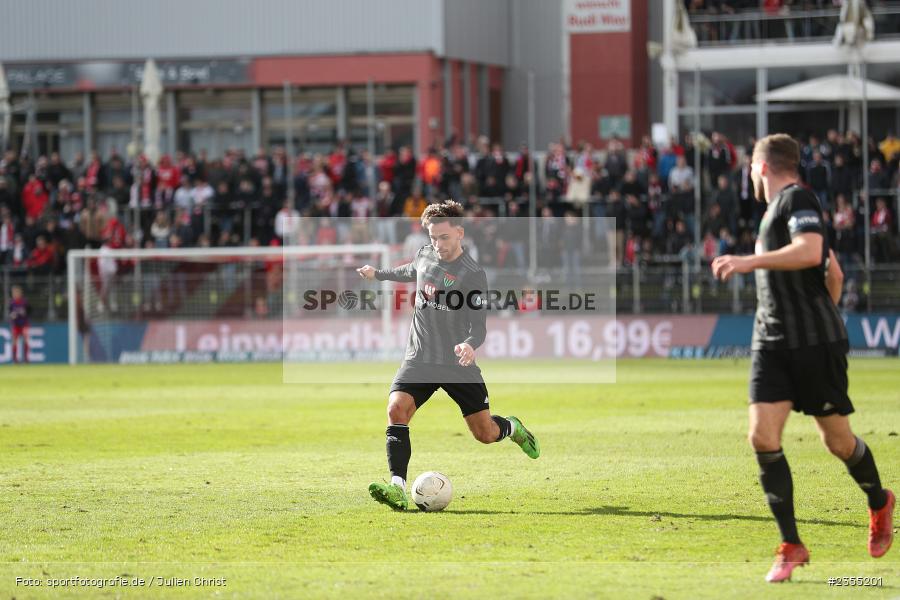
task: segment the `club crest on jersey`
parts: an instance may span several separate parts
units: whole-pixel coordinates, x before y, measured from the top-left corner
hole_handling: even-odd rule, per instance
[[[454,285],[457,280],[457,277],[449,273],[445,273],[443,278],[443,282],[446,287],[450,287]]]

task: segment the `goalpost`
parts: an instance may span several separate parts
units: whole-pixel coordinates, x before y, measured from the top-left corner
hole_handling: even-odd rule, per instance
[[[200,346],[217,347],[219,352],[232,350],[228,335],[234,329],[242,329],[244,338],[234,337],[236,346],[249,339],[259,340],[271,357],[285,350],[281,347],[287,321],[310,327],[346,328],[354,321],[379,319],[383,340],[392,340],[393,308],[390,302],[380,302],[376,313],[363,314],[353,308],[361,295],[377,287],[385,300],[390,296],[390,282],[366,282],[355,271],[365,263],[388,269],[392,264],[391,246],[379,243],[363,244],[248,247],[71,250],[67,253],[68,341],[69,363],[94,362],[127,362],[155,352],[160,362],[185,360],[220,360],[189,344],[191,336],[200,337]],[[339,290],[338,297],[325,296],[331,303],[328,311],[303,309],[307,299]]]

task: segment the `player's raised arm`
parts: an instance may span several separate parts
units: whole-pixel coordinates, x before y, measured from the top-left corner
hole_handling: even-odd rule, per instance
[[[376,269],[370,265],[366,265],[356,270],[360,276],[368,280],[377,280],[381,281],[385,280],[403,282],[412,282],[416,281],[416,272],[414,261],[397,267],[389,269]]]
[[[826,279],[826,286],[831,297],[835,305],[839,305],[842,296],[843,282],[843,272],[833,250],[829,250],[829,256],[825,279]]]

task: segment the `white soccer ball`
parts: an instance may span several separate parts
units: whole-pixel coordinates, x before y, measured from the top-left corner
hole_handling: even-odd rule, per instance
[[[419,509],[427,512],[440,511],[448,506],[452,498],[452,486],[450,480],[444,475],[438,472],[429,471],[421,474],[415,480],[412,486],[412,499]]]

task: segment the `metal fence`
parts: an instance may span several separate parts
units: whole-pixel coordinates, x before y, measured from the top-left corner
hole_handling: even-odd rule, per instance
[[[756,303],[754,274],[739,275],[724,283],[713,279],[708,263],[702,263],[698,269],[693,260],[671,260],[649,264],[640,263],[616,269],[616,312],[625,314],[683,313],[748,314],[755,310]],[[109,319],[200,318],[259,318],[254,304],[260,295],[253,290],[265,289],[265,275],[260,264],[237,265],[226,277],[203,277],[203,303],[192,299],[190,312],[171,298],[185,296],[184,289],[194,289],[190,273],[182,276],[183,280],[166,280],[161,297],[151,295],[148,286],[126,280],[141,276],[141,273],[122,274],[119,289],[129,291],[120,298],[121,310],[104,317]],[[867,271],[861,266],[846,267],[841,309],[849,313],[900,312],[900,264],[874,266]],[[65,321],[67,315],[66,274],[42,275],[7,269],[2,272],[3,314],[8,315],[11,285],[21,285],[32,309],[32,321]],[[280,315],[280,307],[269,308],[268,315]],[[232,298],[228,303],[211,301],[210,298]]]

